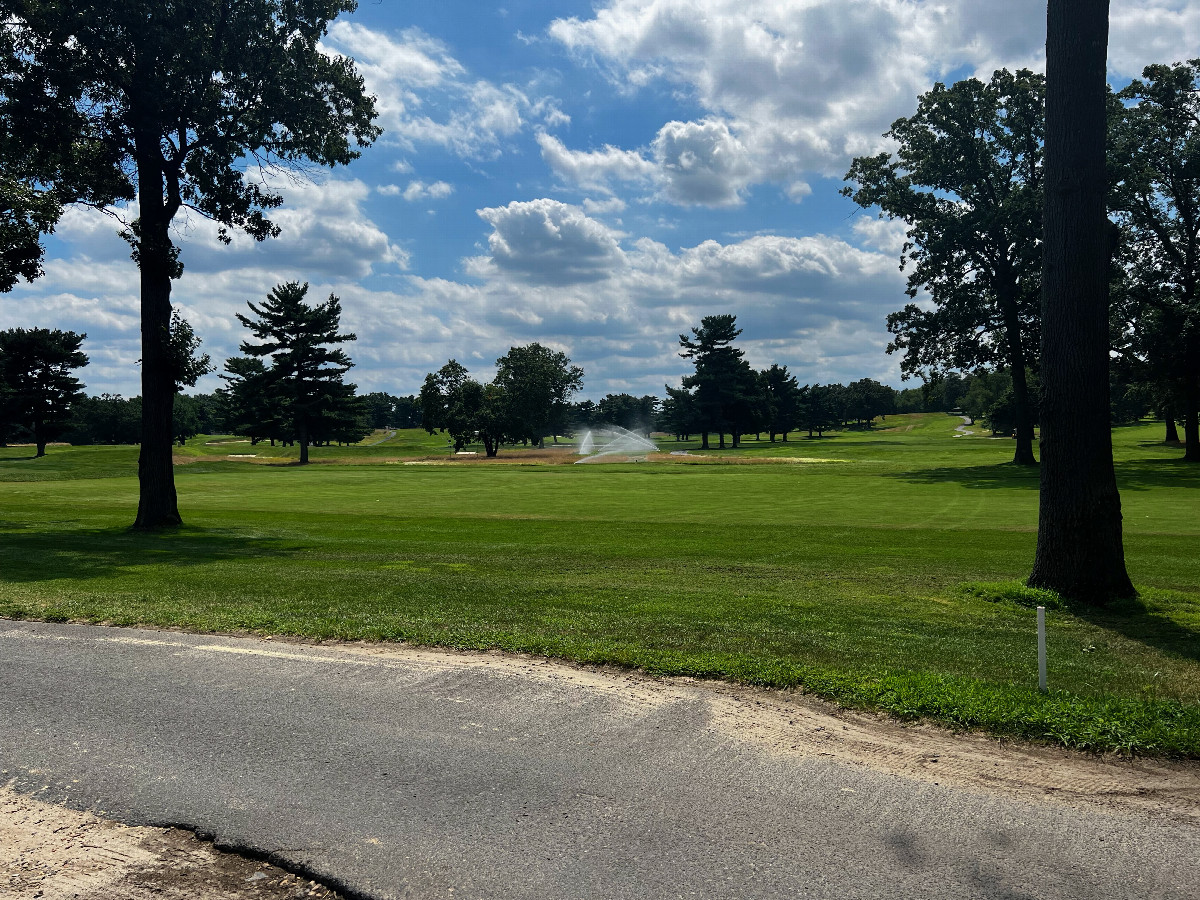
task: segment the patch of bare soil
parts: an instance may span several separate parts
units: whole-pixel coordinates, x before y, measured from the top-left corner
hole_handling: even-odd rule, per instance
[[[340,896],[329,888],[265,863],[222,852],[181,829],[125,826],[90,814],[49,805],[0,785],[0,899],[25,900],[207,900],[333,900]]]
[[[750,692],[723,685],[716,690],[722,698],[714,704],[714,725],[760,745],[775,754],[818,755],[894,775],[986,793],[997,793],[1021,799],[1085,805],[1167,818],[1182,823],[1200,825],[1200,765],[1190,762],[1088,754],[1022,741],[1003,740],[977,733],[956,733],[930,724],[906,724],[887,717],[842,710],[820,700],[799,695]]]

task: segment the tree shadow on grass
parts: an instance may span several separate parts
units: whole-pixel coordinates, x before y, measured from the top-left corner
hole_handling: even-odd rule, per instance
[[[37,531],[31,530],[8,531],[0,537],[4,546],[4,564],[0,571],[0,583],[19,583],[63,579],[90,579],[114,576],[134,567],[149,565],[200,566],[215,562],[287,557],[309,549],[299,544],[239,533],[186,527],[165,533],[141,533],[126,529],[93,529]]]
[[[1038,490],[1040,473],[1038,466],[1019,466],[1012,463],[991,465],[921,469],[889,474],[885,476],[919,484],[957,483],[969,488],[1008,488]],[[1184,462],[1179,459],[1151,459],[1116,462],[1115,467],[1119,489],[1123,491],[1143,491],[1161,488],[1200,488],[1200,465]]]
[[[931,484],[958,483],[965,487],[976,489],[1016,489],[1037,490],[1039,486],[1039,469],[1035,466],[1019,466],[1012,463],[1002,463],[993,465],[954,467],[941,467],[886,474],[885,477],[894,478],[916,484]]]
[[[1141,460],[1116,462],[1115,466],[1119,489],[1124,490],[1147,490],[1158,487],[1175,488],[1200,488],[1200,465],[1177,458],[1157,458]]]
[[[1200,633],[1176,622],[1167,616],[1150,608],[1141,600],[1120,601],[1105,607],[1088,607],[1072,606],[1071,611],[1076,617],[1098,627],[1117,633],[1127,638],[1158,650],[1166,655],[1195,662],[1200,662]]]

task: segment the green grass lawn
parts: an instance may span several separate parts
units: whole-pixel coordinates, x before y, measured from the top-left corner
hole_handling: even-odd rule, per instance
[[[690,455],[640,463],[561,465],[550,451],[504,450],[500,464],[449,458],[443,438],[416,430],[376,434],[353,448],[314,448],[312,467],[288,466],[295,449],[194,440],[180,450],[177,482],[185,529],[151,537],[126,530],[136,507],[136,448],[54,447],[39,461],[25,448],[0,449],[0,615],[493,648],[804,689],[853,705],[1085,747],[1200,757],[1200,469],[1179,464],[1180,449],[1162,445],[1159,424],[1115,431],[1129,569],[1143,599],[1124,608],[1097,612],[1054,610],[1049,613],[1050,695],[1036,691],[1035,602],[1018,584],[1032,566],[1037,510],[1037,473],[1011,466],[1012,441],[956,432],[957,416],[893,417],[875,429],[779,443],[748,441],[740,451],[698,451],[696,443],[661,442],[664,450],[688,449]]]

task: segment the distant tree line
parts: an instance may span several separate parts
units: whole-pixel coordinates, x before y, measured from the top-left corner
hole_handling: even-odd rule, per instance
[[[738,448],[744,435],[767,433],[773,443],[780,436],[785,442],[793,431],[806,431],[810,437],[820,437],[829,429],[852,426],[871,427],[874,420],[895,412],[896,390],[868,378],[848,384],[802,385],[785,367],[775,363],[765,370],[754,370],[734,342],[741,333],[732,314],[706,316],[690,335],[680,335],[681,356],[693,362],[694,372],[684,378],[680,389],[667,386],[660,419],[661,429],[683,440],[699,433],[702,448],[710,448],[710,435],[717,434],[719,450],[726,447],[725,436],[729,435],[732,448]]]

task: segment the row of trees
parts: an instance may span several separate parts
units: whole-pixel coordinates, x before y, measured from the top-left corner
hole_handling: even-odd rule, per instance
[[[710,433],[718,434],[719,448],[725,448],[725,434],[730,435],[733,448],[738,447],[744,434],[768,432],[772,441],[780,434],[786,442],[788,433],[802,429],[818,436],[830,428],[855,422],[869,426],[874,419],[895,411],[895,390],[868,378],[846,385],[801,385],[785,366],[774,364],[766,370],[754,371],[734,342],[741,333],[732,314],[706,316],[690,335],[680,335],[681,357],[692,360],[695,371],[684,378],[680,389],[668,387],[661,420],[664,429],[680,436],[700,433],[703,448],[708,448]]]
[[[137,444],[140,440],[141,398],[104,394],[98,396],[78,396],[64,409],[63,424],[52,439],[77,445],[98,444]],[[236,434],[241,413],[231,403],[229,394],[223,391],[205,394],[181,394],[176,397],[173,409],[172,435],[181,445],[191,438],[203,434]],[[417,427],[421,424],[415,396],[397,397],[381,391],[361,396],[365,411],[360,430],[368,431],[380,429]],[[4,433],[3,440],[26,442],[32,438],[31,432],[17,427]],[[260,438],[245,434],[255,443],[260,439],[287,441],[282,435]],[[258,427],[249,430],[259,433]]]
[[[995,433],[1011,433],[1015,427],[1011,380],[1006,372],[954,373],[901,393],[868,378],[847,384],[800,385],[784,365],[753,372],[732,342],[739,334],[733,315],[706,317],[682,345],[697,367],[681,389],[668,388],[665,402],[652,395],[609,394],[599,401],[570,402],[584,374],[565,357],[537,344],[513,348],[498,361],[498,376],[491,386],[474,384],[465,368],[453,360],[428,378],[420,397],[373,392],[359,397],[343,377],[352,364],[335,346],[354,337],[337,333],[341,309],[336,296],[313,308],[304,303],[307,286],[291,283],[278,286],[262,305],[249,304],[256,319],[238,316],[262,342],[242,344],[243,355],[225,362],[226,387],[213,394],[177,395],[173,408],[172,436],[181,444],[198,433],[232,433],[258,440],[300,444],[303,460],[308,445],[356,441],[376,429],[420,426],[452,433],[459,448],[476,438],[494,450],[503,442],[528,442],[608,424],[646,433],[656,429],[686,438],[698,432],[707,448],[709,433],[717,432],[723,449],[727,432],[736,448],[743,433],[769,433],[771,441],[801,429],[820,437],[827,429],[871,422],[890,413],[956,409],[987,422]],[[43,329],[12,329],[0,335],[0,440],[30,440],[43,456],[47,442],[60,439],[77,444],[139,442],[141,398],[86,397],[72,371],[88,364],[80,347],[86,335]],[[189,326],[177,320],[175,343],[181,382],[191,382],[212,369]]]
[[[900,262],[908,268],[908,296],[927,295],[933,304],[911,303],[887,318],[893,340],[887,351],[902,353],[902,374],[936,382],[952,370],[1003,369],[1011,381],[1011,403],[1017,441],[1013,462],[1031,465],[1038,398],[1033,384],[1040,372],[1046,83],[1044,75],[1000,70],[986,83],[972,78],[922,94],[915,115],[897,120],[888,133],[897,151],[853,160],[843,193],[864,207],[905,223],[908,236]],[[1146,67],[1144,75],[1107,101],[1108,211],[1113,223],[1108,239],[1112,286],[1110,342],[1123,385],[1134,386],[1168,422],[1184,421],[1186,460],[1200,460],[1200,105],[1200,61]]]
[[[609,394],[598,402],[569,400],[581,388],[584,372],[565,355],[536,344],[513,348],[496,362],[497,374],[491,383],[480,383],[455,359],[426,377],[418,399],[422,424],[429,433],[446,432],[458,451],[470,443],[482,443],[488,456],[496,456],[502,443],[543,443],[546,437],[578,433],[601,425],[616,425],[635,432],[665,431],[683,439],[698,433],[706,450],[712,433],[718,435],[718,448],[725,449],[728,434],[735,449],[744,435],[768,433],[771,441],[802,429],[819,438],[826,430],[855,423],[869,428],[874,419],[895,412],[897,391],[869,378],[848,384],[801,385],[785,366],[775,365],[759,372],[752,369],[734,342],[741,333],[734,315],[706,316],[690,336],[680,335],[683,356],[692,360],[695,368],[678,389],[667,386],[665,401],[651,395]]]
[[[430,434],[441,432],[448,434],[456,451],[473,442],[483,443],[487,457],[495,457],[503,443],[531,442],[542,447],[546,437],[560,435],[572,430],[570,398],[582,387],[583,371],[562,352],[549,349],[536,342],[526,346],[514,347],[496,361],[496,377],[486,384],[471,378],[467,369],[454,359],[426,377],[419,395],[422,424]]]

